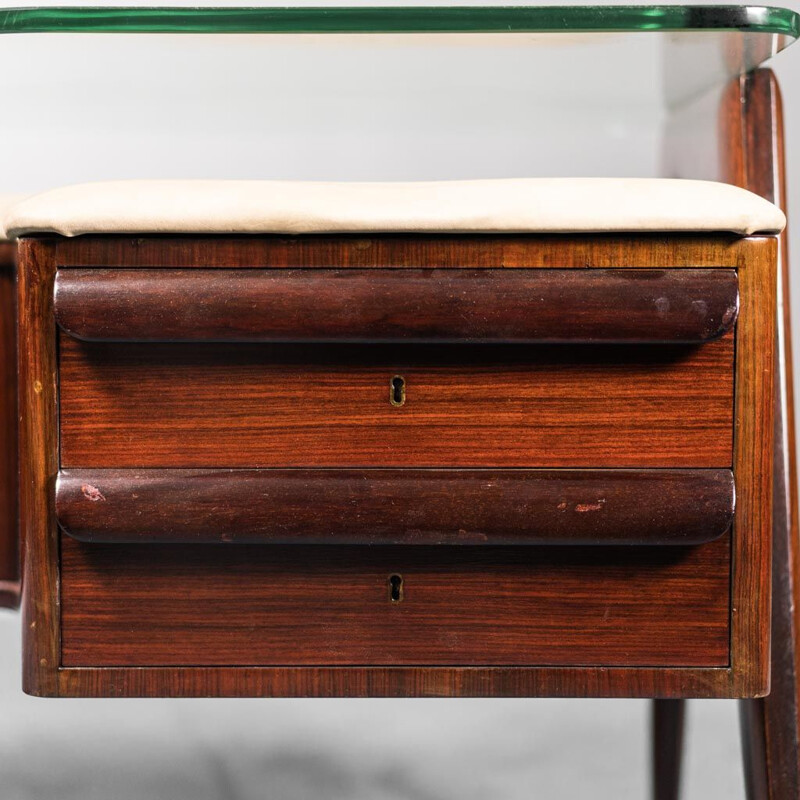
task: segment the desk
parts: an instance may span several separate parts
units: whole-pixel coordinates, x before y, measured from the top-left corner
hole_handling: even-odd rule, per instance
[[[80,227],[89,192],[55,222],[46,197],[20,204],[7,223],[20,238],[20,394],[26,688],[41,695],[348,695],[760,697],[769,689],[769,604],[775,599],[774,626],[786,621],[790,606],[770,585],[772,519],[786,542],[788,515],[771,513],[772,474],[778,474],[777,504],[786,507],[789,448],[773,447],[773,424],[780,444],[791,429],[787,412],[785,374],[773,385],[778,228],[699,230],[693,226],[539,229],[499,233],[495,225],[415,234],[397,227],[319,229],[288,239],[286,228],[209,230],[205,224],[103,223]],[[777,91],[770,73],[758,70],[735,80],[719,98],[721,170],[728,181],[780,201],[781,149]],[[305,14],[87,11],[56,17],[66,27],[234,26],[232,30],[308,29]],[[665,281],[655,306],[661,317],[682,306],[668,294],[675,279],[709,282],[700,299],[715,325],[688,333],[624,333],[642,294],[635,281]],[[746,708],[754,744],[760,734],[793,771],[777,771],[764,746],[752,748],[753,781],[773,782],[787,798],[796,779],[796,738],[775,742],[773,714],[796,735],[792,690]],[[777,13],[757,22],[739,21],[746,42],[732,71],[748,68],[795,32],[797,18]],[[693,94],[674,116],[668,148],[677,175],[691,159],[696,107]],[[281,297],[282,329],[264,331],[264,310],[224,315],[244,297],[261,298],[253,273]],[[548,329],[530,332],[531,307],[503,314],[524,293],[545,291],[543,273],[557,285]],[[579,301],[617,280],[626,286],[602,306],[589,333],[558,323],[587,313]],[[661,756],[675,747],[679,706],[661,704],[657,715]],[[552,30],[522,17],[476,13],[478,29]],[[376,335],[372,286],[406,312]],[[319,331],[309,301],[332,303],[344,324]],[[423,29],[462,30],[459,16],[436,10]],[[373,30],[408,30],[387,11],[366,14]],[[11,22],[20,27],[50,24],[48,14],[19,14]],[[644,522],[650,499],[682,498],[658,507],[657,524]],[[202,323],[170,315],[198,301]],[[731,468],[738,493],[733,531],[729,526]],[[626,513],[597,528],[582,515],[617,513]],[[735,273],[739,300],[735,332],[729,288]],[[351,30],[359,16],[333,16],[335,30]],[[443,318],[425,307],[432,297],[454,312]],[[774,574],[790,582],[785,554]],[[687,25],[664,12],[661,28]],[[503,285],[519,289],[490,307]],[[661,777],[661,791],[669,791],[675,766]],[[524,527],[534,501],[544,510]],[[488,326],[475,331],[475,309]],[[674,537],[694,536],[675,550]],[[705,513],[691,515],[699,496]]]

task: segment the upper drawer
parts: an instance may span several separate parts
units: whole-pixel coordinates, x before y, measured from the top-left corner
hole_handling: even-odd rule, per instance
[[[730,467],[732,449],[734,336],[731,330],[738,308],[736,273],[728,270],[66,270],[59,271],[55,309],[60,326],[60,413],[62,466],[76,467]]]

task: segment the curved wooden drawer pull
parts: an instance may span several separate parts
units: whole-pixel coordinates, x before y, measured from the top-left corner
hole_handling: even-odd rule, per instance
[[[612,270],[584,269],[67,269],[58,271],[55,292],[55,314],[60,328],[77,339],[119,341],[229,341],[474,342],[499,343],[568,342],[676,342],[699,343],[718,337],[733,326],[738,312],[737,272],[729,269]]]
[[[559,470],[427,469],[113,470],[64,470],[57,479],[56,514],[66,534],[86,542],[227,542],[289,544],[482,545],[692,545],[711,541],[727,531],[733,519],[735,497],[733,477],[729,470]]]

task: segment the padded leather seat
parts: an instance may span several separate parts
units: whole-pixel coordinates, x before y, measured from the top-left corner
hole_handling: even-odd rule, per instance
[[[543,178],[405,183],[334,183],[279,181],[166,180],[102,182],[63,187],[23,199],[6,212],[3,228],[11,235],[48,232],[64,235],[133,233],[280,234],[367,232],[539,233],[624,232],[729,232],[741,235],[781,232],[786,220],[780,209],[754,194],[733,186],[714,182],[666,179]]]

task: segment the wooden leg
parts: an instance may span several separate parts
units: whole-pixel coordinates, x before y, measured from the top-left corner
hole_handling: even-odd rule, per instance
[[[798,723],[798,680],[797,643],[794,624],[795,608],[792,598],[792,591],[795,587],[792,571],[794,563],[788,548],[790,527],[786,525],[782,537],[776,529],[773,571],[773,602],[771,691],[767,698],[741,701],[740,710],[746,791],[748,800],[795,800],[800,797],[800,767],[798,760],[800,741],[800,727]]]
[[[778,287],[778,344],[776,370],[775,458],[773,503],[772,652],[770,695],[762,699],[742,701],[740,710],[746,789],[749,800],[797,800],[800,796],[800,727],[798,695],[800,688],[797,646],[800,635],[800,541],[798,535],[797,491],[789,281],[790,274],[786,235],[780,242],[780,269]],[[744,133],[747,140],[747,162],[750,166],[746,187],[785,207],[785,178],[780,93],[770,71],[760,70],[744,79],[741,106],[744,110]]]
[[[800,722],[798,718],[798,668],[796,607],[797,575],[796,531],[791,523],[792,502],[789,498],[787,479],[794,480],[793,460],[786,458],[785,446],[776,447],[776,456],[773,535],[773,580],[771,691],[767,698],[741,701],[740,715],[747,800],[797,800],[800,796],[800,765],[798,759],[800,743]],[[791,415],[778,412],[775,425],[791,425]],[[785,437],[781,426],[776,432],[777,443],[792,441],[793,437]],[[786,401],[786,391],[777,395]]]
[[[747,793],[750,800],[798,800],[800,793],[798,694],[800,688],[797,645],[800,640],[800,539],[798,535],[797,488],[789,299],[789,259],[785,233],[779,239],[778,322],[778,355],[775,372],[776,387],[775,446],[773,509],[772,647],[771,692],[767,698],[741,701],[740,713]],[[771,70],[760,69],[740,77],[726,89],[720,109],[720,178],[757,194],[785,209],[786,192],[783,126],[780,91]],[[680,162],[681,149],[674,146],[673,161]],[[698,177],[683,169],[680,177]]]
[[[676,800],[679,796],[684,731],[686,700],[654,700],[652,706],[652,728],[653,794],[654,800]]]

